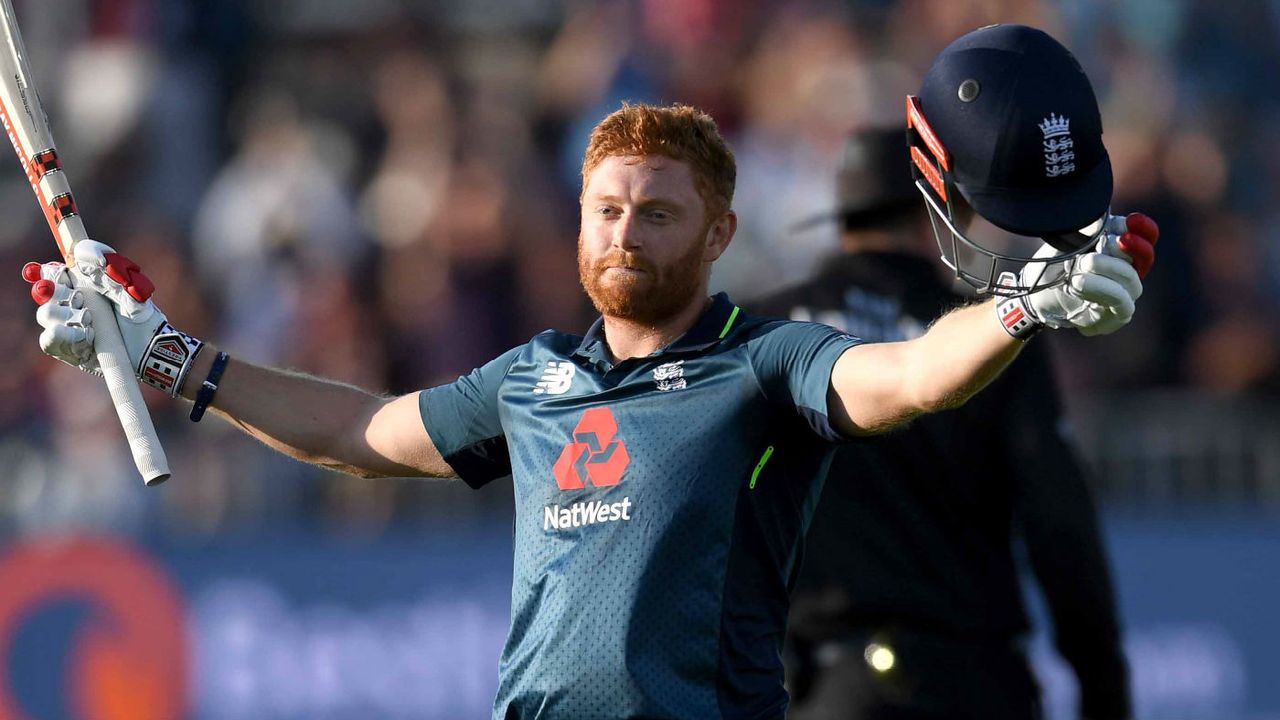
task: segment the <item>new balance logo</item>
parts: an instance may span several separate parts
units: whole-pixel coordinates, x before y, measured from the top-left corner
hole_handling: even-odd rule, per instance
[[[534,385],[533,394],[538,395],[544,394],[557,395],[564,394],[570,389],[576,370],[575,366],[570,362],[564,361],[549,361],[540,380]]]

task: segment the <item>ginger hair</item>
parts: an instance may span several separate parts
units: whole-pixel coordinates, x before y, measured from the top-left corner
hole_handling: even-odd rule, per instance
[[[691,106],[679,104],[661,106],[625,103],[622,107],[601,120],[592,131],[582,166],[582,186],[585,191],[589,175],[607,156],[640,157],[658,154],[690,164],[697,189],[706,206],[708,221],[730,210],[736,182],[736,163],[732,152],[709,115]]]

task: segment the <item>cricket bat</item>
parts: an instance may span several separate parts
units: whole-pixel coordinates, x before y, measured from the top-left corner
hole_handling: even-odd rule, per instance
[[[76,243],[88,238],[60,160],[32,76],[11,0],[0,0],[3,42],[0,52],[0,111],[4,127],[37,198],[63,258],[70,269],[75,267],[73,252]],[[94,318],[94,348],[113,403],[128,440],[135,464],[146,485],[157,485],[170,477],[168,463],[147,410],[116,323],[112,321],[115,313],[106,300],[96,292],[84,292],[86,307]]]

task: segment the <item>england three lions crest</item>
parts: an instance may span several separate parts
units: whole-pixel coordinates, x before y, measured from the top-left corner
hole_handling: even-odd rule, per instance
[[[684,389],[688,385],[683,370],[683,360],[660,365],[653,370],[653,376],[657,389],[664,392]]]
[[[1038,125],[1043,135],[1043,147],[1046,177],[1060,177],[1076,170],[1075,162],[1074,144],[1070,134],[1069,118],[1052,113]]]

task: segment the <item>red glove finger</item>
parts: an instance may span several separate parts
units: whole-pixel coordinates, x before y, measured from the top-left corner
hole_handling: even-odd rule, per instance
[[[1159,240],[1159,229],[1157,223],[1151,218],[1142,213],[1134,212],[1126,216],[1126,226],[1129,231],[1142,236],[1146,239],[1153,245]]]
[[[106,262],[105,273],[109,278],[123,286],[132,298],[140,302],[144,302],[150,298],[154,292],[154,285],[142,271],[138,265],[125,256],[118,253],[105,253],[104,258]]]
[[[23,278],[30,283],[34,283],[41,279],[41,264],[36,262],[27,262],[24,266],[21,273]]]
[[[1132,263],[1140,278],[1145,278],[1155,261],[1155,245],[1159,236],[1159,230],[1157,224],[1149,217],[1141,213],[1132,213],[1126,217],[1127,232],[1120,236],[1118,242],[1120,249],[1130,256]]]
[[[42,264],[34,262],[29,262],[22,268],[22,277],[28,282],[32,283],[31,294],[32,299],[40,306],[50,301],[54,294],[55,287],[53,282],[42,277]]]

